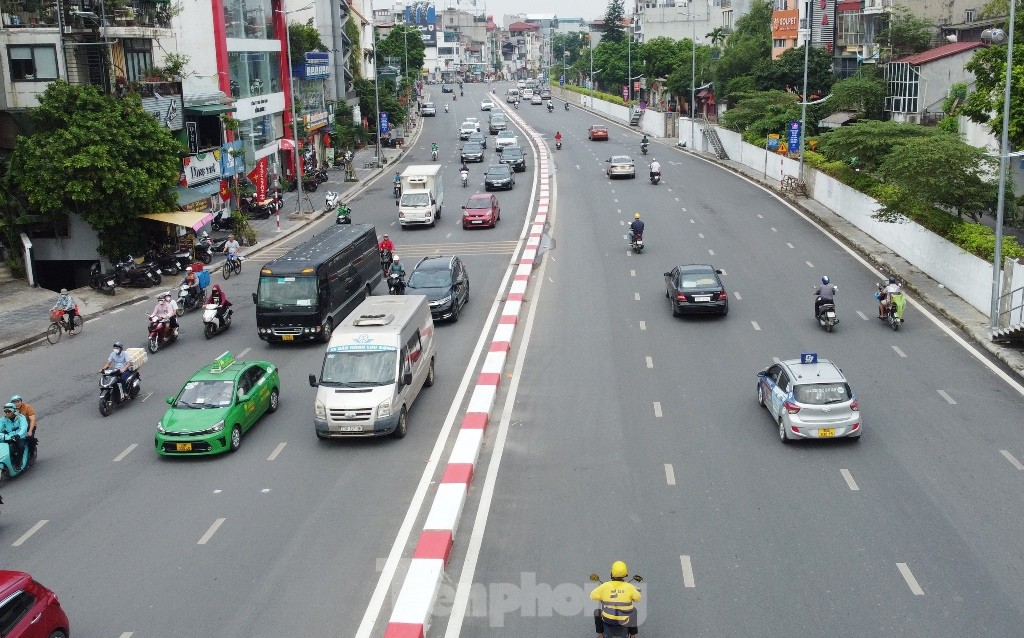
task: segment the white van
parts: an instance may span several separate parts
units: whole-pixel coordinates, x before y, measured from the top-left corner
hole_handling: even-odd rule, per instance
[[[506,93],[506,103],[513,103],[519,99],[520,94],[518,88],[509,88]]]
[[[408,432],[408,412],[421,389],[433,385],[435,377],[435,353],[434,327],[427,298],[421,295],[393,296],[368,297],[336,328],[326,351],[319,379],[314,374],[309,374],[310,385],[317,388],[314,413],[315,432],[318,438],[365,437],[392,435],[401,439]]]

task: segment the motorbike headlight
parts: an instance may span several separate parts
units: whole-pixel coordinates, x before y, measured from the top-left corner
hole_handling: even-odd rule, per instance
[[[378,418],[385,418],[391,416],[391,400],[389,399],[380,403],[377,408],[377,414]]]
[[[214,424],[210,429],[211,432],[218,432],[223,430],[225,426],[225,420],[222,419]]]
[[[325,406],[321,401],[317,400],[315,403],[315,418],[325,420],[326,418],[326,410]]]

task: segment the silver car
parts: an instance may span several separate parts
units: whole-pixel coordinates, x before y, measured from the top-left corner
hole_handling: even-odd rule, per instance
[[[500,153],[503,148],[507,146],[518,146],[518,138],[513,132],[505,130],[507,131],[499,131],[495,140],[495,149]]]
[[[780,439],[784,444],[796,439],[818,439],[848,437],[858,440],[862,433],[862,420],[857,399],[841,370],[832,362],[826,359],[818,359],[815,353],[805,353],[800,358],[779,362],[758,373],[757,396],[759,404],[767,407],[777,424]]]
[[[619,156],[614,156],[605,162],[609,164],[606,171],[609,178],[622,177],[627,177],[635,179],[636,175],[634,162],[630,156],[621,155]]]

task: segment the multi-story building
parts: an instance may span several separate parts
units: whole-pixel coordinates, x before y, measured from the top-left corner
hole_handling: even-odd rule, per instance
[[[514,77],[519,78],[534,77],[539,71],[541,67],[541,59],[540,55],[542,40],[539,24],[519,21],[511,23],[508,27],[509,41],[511,45],[511,59],[506,62],[508,72]]]
[[[693,39],[700,44],[712,44],[710,35],[717,29],[721,29],[720,33],[727,36],[733,30],[736,20],[749,12],[753,0],[703,0],[696,2],[689,2],[685,0],[635,0],[633,22],[634,37],[640,43],[659,37],[666,37],[677,40]]]

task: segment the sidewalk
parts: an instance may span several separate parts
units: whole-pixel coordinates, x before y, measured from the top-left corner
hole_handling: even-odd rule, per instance
[[[382,168],[364,168],[364,164],[376,156],[376,147],[368,147],[355,152],[353,161],[357,182],[344,182],[344,171],[330,169],[328,181],[320,185],[315,193],[304,193],[301,214],[297,213],[297,193],[285,193],[279,232],[275,215],[266,220],[249,220],[256,233],[257,241],[254,247],[242,247],[242,254],[265,248],[283,240],[324,215],[324,197],[327,190],[338,192],[343,203],[363,193],[369,181],[392,167],[416,141],[423,127],[422,120],[406,141],[405,146],[399,149],[381,149],[386,162]],[[47,289],[29,286],[23,279],[0,284],[0,298],[5,299],[0,309],[0,356],[11,350],[44,337],[49,324],[49,312],[56,300],[57,293]],[[88,286],[70,291],[86,321],[116,308],[154,297],[157,293],[176,286],[182,275],[165,276],[161,285],[150,288],[117,288],[113,296],[92,290]],[[216,257],[210,269],[219,267],[219,261]]]

